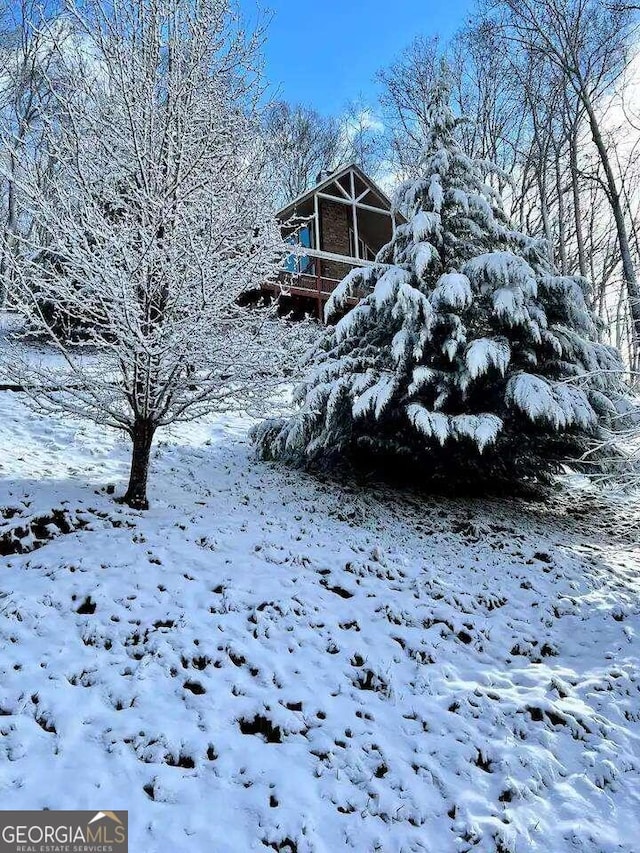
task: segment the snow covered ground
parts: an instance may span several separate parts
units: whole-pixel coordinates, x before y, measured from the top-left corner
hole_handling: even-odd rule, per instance
[[[19,362],[24,362],[44,372],[46,376],[68,374],[69,369],[64,357],[56,347],[42,339],[22,339],[18,336],[24,329],[24,321],[18,313],[0,310],[0,385],[18,386],[23,385]],[[77,346],[74,354],[77,360],[81,353],[85,363],[91,363],[95,358],[95,350],[88,347]],[[11,336],[11,347],[7,347],[6,339]]]
[[[640,850],[640,546],[620,541],[585,498],[540,505],[432,500],[331,482],[252,460],[243,418],[218,419],[181,429],[157,448],[150,494],[153,509],[143,515],[112,503],[109,486],[123,489],[128,449],[117,437],[103,435],[97,428],[37,417],[24,407],[20,394],[0,393],[0,800],[2,808],[129,809],[132,853],[235,853],[249,850],[306,851],[525,851],[603,853]]]

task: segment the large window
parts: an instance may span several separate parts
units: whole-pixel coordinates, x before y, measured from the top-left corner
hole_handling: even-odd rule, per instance
[[[290,254],[285,260],[284,265],[284,269],[288,272],[296,274],[310,273],[313,261],[308,255]],[[285,239],[289,245],[301,246],[305,248],[311,248],[312,244],[312,238],[310,226],[306,225],[297,229]]]

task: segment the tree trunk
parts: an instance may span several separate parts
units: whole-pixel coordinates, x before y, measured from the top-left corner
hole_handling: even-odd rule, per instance
[[[577,148],[578,144],[577,135],[578,131],[577,126],[572,128],[570,138],[570,165],[572,192],[578,256],[579,272],[582,277],[587,278],[587,267],[585,257],[585,252],[580,195],[580,190],[578,180],[578,152]]]
[[[140,420],[135,423],[131,434],[132,442],[132,457],[129,482],[127,491],[122,500],[126,504],[135,509],[145,510],[149,508],[147,493],[147,485],[150,455],[155,429],[147,420]]]
[[[550,263],[555,264],[554,249],[554,244],[547,203],[546,192],[546,182],[544,173],[542,174],[538,171],[537,177],[540,199],[543,228],[547,244],[547,253]]]
[[[559,244],[558,248],[560,263],[561,274],[566,275],[568,266],[567,262],[566,239],[566,229],[564,204],[563,185],[560,162],[560,145],[555,145],[554,150],[556,189],[558,206],[558,236]]]
[[[588,116],[593,140],[598,151],[607,181],[608,195],[615,221],[623,271],[623,275],[626,286],[631,319],[631,343],[632,361],[636,360],[637,354],[640,349],[640,286],[636,277],[619,191],[609,157],[606,145],[602,137],[596,114],[587,93],[583,93],[582,98],[584,106]]]
[[[7,193],[7,219],[2,238],[2,253],[0,257],[0,308],[3,308],[10,290],[10,257],[15,249],[17,226],[17,209],[15,179],[15,174],[17,167],[16,152],[12,150],[9,157],[10,165]]]

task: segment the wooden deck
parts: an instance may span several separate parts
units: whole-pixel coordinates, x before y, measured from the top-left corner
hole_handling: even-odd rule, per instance
[[[262,286],[264,290],[309,301],[310,309],[312,304],[319,318],[323,318],[324,306],[327,301],[340,282],[340,280],[318,275],[302,273],[296,274],[283,271],[279,276],[277,282],[266,283]],[[357,305],[358,299],[349,297],[346,302],[351,306]]]

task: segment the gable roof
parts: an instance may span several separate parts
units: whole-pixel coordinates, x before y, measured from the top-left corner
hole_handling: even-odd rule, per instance
[[[378,196],[384,207],[391,211],[392,203],[389,198],[380,188],[354,161],[353,163],[339,167],[322,180],[289,202],[275,214],[277,218],[286,218],[286,215],[290,213],[299,205],[308,199],[313,197],[316,193],[321,192],[328,188],[335,182],[351,171],[353,171],[368,188]],[[397,214],[401,220],[405,219],[401,214]]]

